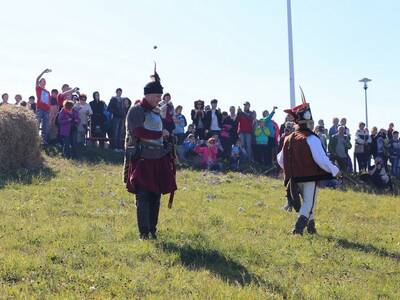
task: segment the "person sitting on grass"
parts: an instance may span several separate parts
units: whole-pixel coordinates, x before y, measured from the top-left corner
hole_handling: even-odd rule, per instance
[[[242,144],[242,142],[240,138],[239,137],[234,145],[232,145],[231,154],[230,164],[231,170],[237,171],[239,168],[240,164],[247,160],[247,154],[245,149]]]
[[[195,135],[196,138],[196,131],[195,126],[194,124],[190,124],[188,127],[188,128],[185,134],[185,138],[186,138],[191,134]]]
[[[218,135],[219,134],[214,134],[210,137],[213,138],[215,140],[215,144],[217,147],[217,156],[218,158],[223,157],[223,152],[224,150],[222,144]]]
[[[178,153],[178,154],[180,161],[192,161],[194,157],[198,156],[197,155],[194,151],[195,147],[197,146],[196,139],[194,134],[189,134],[189,135],[184,141],[182,145],[183,146],[179,148],[180,150]]]
[[[77,112],[73,108],[74,102],[70,100],[66,100],[64,103],[64,106],[60,113],[58,117],[58,122],[60,127],[59,132],[60,130],[60,136],[62,140],[63,144],[63,156],[67,158],[75,158],[77,154],[76,151],[76,143],[74,137],[76,135],[77,127],[80,122],[79,116]]]
[[[375,158],[375,162],[374,166],[371,166],[369,172],[370,177],[370,181],[373,185],[379,189],[384,189],[387,184],[388,184],[390,179],[386,171],[383,160],[379,157]]]
[[[199,145],[194,148],[194,152],[202,156],[201,165],[203,168],[207,168],[209,170],[219,170],[220,168],[217,158],[218,150],[215,139],[213,138],[209,138],[206,145]]]

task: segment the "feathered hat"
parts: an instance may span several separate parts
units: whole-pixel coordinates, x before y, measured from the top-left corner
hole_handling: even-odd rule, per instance
[[[310,105],[306,100],[302,88],[300,87],[301,92],[302,104],[290,109],[283,110],[287,113],[294,117],[294,122],[298,124],[303,124],[313,120],[311,111],[310,106]]]
[[[144,95],[151,94],[163,94],[163,88],[160,82],[160,78],[156,70],[156,64],[154,61],[154,74],[150,76],[151,80],[144,88]]]

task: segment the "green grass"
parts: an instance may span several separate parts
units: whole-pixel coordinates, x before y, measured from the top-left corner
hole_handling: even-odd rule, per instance
[[[0,298],[39,298],[43,299],[98,298],[132,299],[136,298],[193,299],[400,299],[400,198],[325,190],[320,192],[316,214],[318,236],[293,236],[289,233],[297,216],[283,211],[284,191],[281,182],[265,177],[232,173],[215,175],[185,170],[178,173],[179,188],[172,211],[166,208],[167,198],[163,200],[160,216],[158,241],[138,242],[133,196],[126,192],[121,182],[121,167],[116,160],[96,164],[82,160],[76,163],[58,158],[47,158],[51,172],[36,173],[27,180],[20,179],[21,183],[1,179],[0,188]]]

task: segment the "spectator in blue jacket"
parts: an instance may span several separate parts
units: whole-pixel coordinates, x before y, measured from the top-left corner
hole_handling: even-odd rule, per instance
[[[185,127],[187,126],[187,122],[185,117],[182,113],[182,109],[183,109],[181,105],[178,105],[175,109],[175,116],[174,120],[175,124],[175,128],[173,131],[173,132],[177,138],[177,143],[178,145],[182,145],[184,140],[185,140]]]

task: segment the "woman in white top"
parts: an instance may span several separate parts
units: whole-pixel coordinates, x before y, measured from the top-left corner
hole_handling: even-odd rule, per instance
[[[365,124],[364,122],[360,122],[359,124],[359,128],[356,132],[355,137],[355,147],[354,151],[356,156],[359,167],[360,172],[362,171],[366,171],[367,168],[369,163],[370,157],[370,145],[372,141],[371,137],[367,128],[365,128]]]

